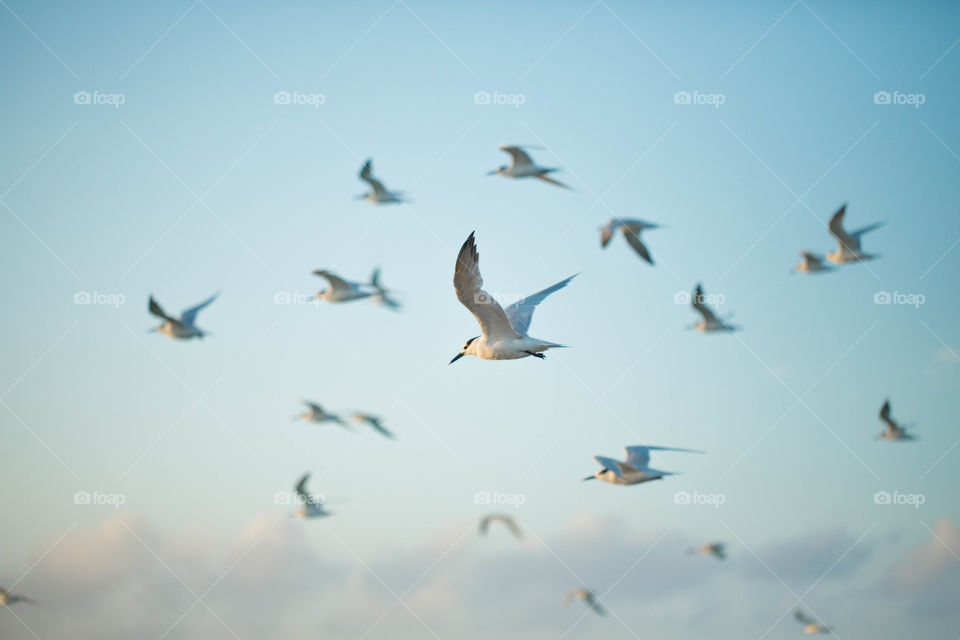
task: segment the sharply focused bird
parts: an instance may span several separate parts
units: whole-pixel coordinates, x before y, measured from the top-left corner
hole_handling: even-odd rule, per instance
[[[458,256],[453,280],[457,298],[475,317],[481,327],[482,335],[467,340],[458,354],[451,360],[450,365],[465,355],[494,360],[522,358],[532,356],[543,359],[545,350],[566,346],[529,337],[527,333],[536,306],[552,293],[566,286],[575,275],[554,285],[511,304],[505,309],[489,294],[483,290],[483,283],[478,264],[478,255],[473,231],[463,245]]]
[[[691,299],[691,304],[694,310],[701,314],[702,319],[694,323],[689,327],[704,332],[709,332],[724,331],[728,332],[737,330],[740,328],[721,321],[710,308],[705,305],[705,298],[701,284],[697,283]]]
[[[392,310],[397,311],[401,308],[401,304],[389,295],[390,291],[382,286],[380,282],[380,269],[376,267],[371,277],[370,286],[374,291],[370,299],[374,302]]]
[[[899,424],[891,416],[891,406],[888,398],[882,406],[879,414],[879,418],[886,426],[885,430],[876,436],[877,439],[882,439],[894,441],[905,441],[914,440],[915,436],[906,432],[907,427]]]
[[[294,420],[304,420],[317,423],[333,422],[346,427],[347,425],[341,417],[335,414],[326,412],[320,405],[307,401],[302,401],[307,408],[307,410],[298,415]]]
[[[713,542],[694,547],[687,551],[687,555],[701,554],[702,555],[711,555],[721,560],[726,559],[726,543]]]
[[[571,188],[563,183],[549,177],[548,174],[559,170],[555,168],[545,168],[536,166],[528,154],[519,146],[503,145],[498,148],[511,156],[510,164],[491,171],[486,175],[500,175],[510,178],[536,178],[566,189]]]
[[[479,521],[479,531],[481,535],[486,535],[491,522],[500,522],[509,529],[510,532],[518,539],[522,539],[523,535],[515,519],[508,515],[500,513],[493,513],[485,516]]]
[[[637,445],[625,447],[626,461],[620,461],[597,455],[592,458],[603,467],[591,476],[587,476],[584,480],[599,479],[613,484],[630,485],[661,479],[665,476],[677,474],[671,472],[658,470],[649,467],[650,451],[676,451],[681,452],[704,453],[701,451],[679,448]]]
[[[310,494],[306,487],[306,485],[311,473],[305,473],[298,482],[295,488],[298,503],[302,504],[302,507],[293,512],[293,516],[307,519],[318,517],[325,517],[332,514],[325,510],[323,504],[323,500]]]
[[[187,309],[182,312],[179,318],[175,318],[167,314],[151,295],[149,299],[148,307],[149,313],[162,319],[162,323],[149,331],[160,333],[168,337],[179,339],[202,338],[207,334],[195,325],[196,317],[199,311],[211,304],[218,296],[218,292],[206,300],[193,307]]]
[[[882,226],[883,222],[874,223],[848,234],[843,227],[843,220],[845,213],[846,203],[832,216],[828,224],[828,229],[838,242],[837,250],[827,253],[826,257],[828,261],[839,264],[873,259],[880,256],[863,253],[861,247],[861,236]]]
[[[641,232],[646,229],[658,229],[659,225],[640,220],[615,218],[608,221],[601,229],[601,247],[606,249],[614,234],[618,231],[622,233],[628,243],[641,258],[652,265],[654,262],[647,248],[640,239]]]
[[[371,297],[372,293],[364,289],[365,285],[348,281],[326,270],[319,269],[313,271],[312,274],[326,279],[330,285],[329,288],[320,291],[313,296],[314,299],[320,299],[325,301],[334,303],[351,301]]]
[[[0,605],[9,606],[19,603],[31,604],[36,606],[40,606],[37,602],[24,596],[17,594],[13,594],[3,588],[0,588]]]
[[[605,615],[605,610],[600,604],[595,595],[589,590],[585,588],[574,588],[565,594],[563,602],[564,606],[568,606],[574,598],[581,599],[592,610],[599,615]]]
[[[803,633],[807,635],[820,634],[826,634],[831,632],[831,629],[825,625],[808,616],[802,611],[802,610],[798,609],[794,611],[794,616],[803,626]]]
[[[376,204],[383,204],[400,203],[404,202],[402,191],[391,191],[386,189],[381,181],[374,177],[372,171],[372,160],[368,159],[362,168],[359,174],[359,178],[370,185],[371,191],[356,197],[356,199],[365,199]]]
[[[833,271],[834,268],[825,264],[822,258],[817,254],[807,251],[800,251],[799,253],[803,259],[794,266],[794,271],[798,273],[823,273]]]
[[[376,431],[388,438],[394,438],[394,434],[384,427],[380,418],[375,416],[358,412],[351,413],[351,419],[356,422],[363,422],[367,424]]]

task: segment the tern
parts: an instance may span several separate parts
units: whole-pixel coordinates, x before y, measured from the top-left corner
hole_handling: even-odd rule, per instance
[[[592,458],[603,467],[592,475],[587,477],[583,480],[599,479],[613,484],[632,485],[661,479],[665,476],[677,474],[671,472],[658,470],[649,467],[650,451],[673,451],[699,453],[704,453],[701,451],[678,448],[638,445],[625,447],[626,461],[620,461],[596,455]]]
[[[149,313],[162,319],[162,323],[149,331],[160,333],[171,338],[182,339],[198,338],[202,339],[207,333],[195,326],[196,317],[199,311],[209,305],[218,297],[219,292],[204,301],[183,311],[178,319],[167,314],[151,295],[149,299],[148,307]]]
[[[19,594],[13,594],[3,588],[0,588],[0,605],[9,606],[19,603],[31,604],[35,606],[39,606],[39,603]]]
[[[838,242],[838,247],[836,251],[829,252],[825,255],[828,261],[839,264],[875,259],[877,255],[863,253],[861,247],[861,236],[882,226],[883,222],[874,223],[848,234],[843,227],[843,220],[845,213],[846,203],[832,216],[828,224],[828,229]]]
[[[808,616],[801,610],[798,609],[794,611],[794,616],[803,626],[803,633],[807,635],[820,634],[826,634],[831,632],[830,628]]]
[[[397,311],[401,308],[401,304],[393,298],[389,296],[390,291],[380,284],[380,271],[377,267],[371,277],[370,286],[374,289],[375,293],[369,298],[374,302],[392,310]]]
[[[293,512],[292,516],[307,519],[317,517],[325,517],[331,515],[323,506],[323,500],[310,494],[306,488],[306,484],[310,476],[310,473],[305,473],[298,482],[295,488],[297,499],[303,506],[299,509]]]
[[[687,555],[701,554],[704,555],[711,555],[720,560],[726,559],[726,543],[713,542],[689,549]]]
[[[509,529],[513,536],[519,540],[523,538],[523,534],[514,518],[508,515],[499,513],[493,513],[485,516],[479,521],[479,530],[480,534],[485,536],[491,522],[500,522]]]
[[[482,335],[467,340],[459,353],[448,364],[454,363],[466,354],[490,360],[515,359],[531,356],[544,359],[544,350],[566,346],[529,337],[527,333],[536,306],[552,293],[566,286],[575,275],[516,302],[503,309],[495,299],[482,289],[483,283],[478,264],[478,255],[473,231],[463,244],[458,256],[453,280],[457,298],[475,317],[481,327]]]
[[[601,247],[606,248],[616,232],[620,231],[634,251],[644,260],[653,266],[654,262],[647,248],[640,239],[641,232],[646,229],[658,229],[659,225],[640,220],[615,218],[608,221],[601,229]]]
[[[737,330],[740,328],[721,321],[710,308],[705,305],[705,298],[701,284],[697,283],[691,299],[691,304],[694,310],[701,314],[702,319],[689,326],[692,328],[704,332],[726,331],[728,332]]]
[[[356,422],[364,422],[385,437],[393,439],[395,435],[384,427],[380,418],[375,416],[358,412],[351,413],[351,419]]]
[[[881,439],[893,441],[905,441],[914,440],[915,436],[906,432],[906,426],[902,426],[891,417],[891,409],[889,399],[887,399],[882,406],[879,415],[879,419],[886,424],[886,429],[876,436],[876,439]]]
[[[794,272],[799,273],[823,273],[833,271],[834,267],[824,264],[822,257],[814,253],[807,251],[800,251],[799,253],[803,259],[795,265]]]
[[[564,599],[564,606],[568,606],[574,598],[582,599],[587,606],[596,613],[601,616],[605,615],[605,609],[599,603],[595,595],[589,590],[585,588],[574,588],[565,594]]]
[[[359,174],[359,178],[370,185],[371,191],[356,197],[357,200],[364,199],[376,204],[404,203],[403,192],[399,191],[390,191],[385,188],[382,182],[373,176],[372,169],[372,160],[368,159],[362,168]]]
[[[312,274],[326,279],[330,285],[330,287],[315,294],[312,299],[318,299],[333,303],[344,302],[367,298],[373,295],[371,292],[364,290],[365,285],[344,280],[338,276],[326,270],[319,269],[312,271]]]
[[[333,422],[346,427],[347,425],[340,416],[327,412],[318,404],[307,401],[302,402],[307,408],[307,410],[298,415],[294,420],[304,420],[317,423]]]
[[[545,168],[536,166],[528,154],[519,146],[503,145],[498,148],[511,156],[510,164],[491,171],[486,175],[500,175],[510,178],[536,178],[566,189],[571,189],[567,185],[549,177],[548,174],[559,170],[555,168]]]

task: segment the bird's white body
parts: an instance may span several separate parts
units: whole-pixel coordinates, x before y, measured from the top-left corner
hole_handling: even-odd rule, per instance
[[[320,291],[314,295],[314,298],[333,303],[338,303],[345,302],[367,298],[374,294],[366,289],[363,284],[348,281],[326,270],[319,269],[312,272],[312,274],[327,280],[330,285],[327,289]]]
[[[593,592],[585,588],[576,588],[570,590],[564,597],[564,606],[569,606],[573,599],[580,599],[592,610],[599,615],[605,615],[605,610],[600,604]]]
[[[649,467],[650,451],[656,450],[702,453],[694,450],[652,446],[637,445],[625,447],[626,461],[620,461],[601,456],[592,457],[602,468],[583,480],[598,479],[612,484],[625,485],[632,485],[660,479],[666,476],[675,474],[671,472],[658,470]]]
[[[826,260],[836,264],[842,264],[874,259],[876,255],[864,253],[861,247],[861,239],[863,235],[880,227],[884,223],[875,223],[851,233],[846,232],[843,225],[846,203],[831,217],[828,226],[828,230],[838,242],[838,248],[826,254]]]
[[[641,240],[640,235],[644,229],[657,229],[659,225],[640,220],[615,218],[608,221],[601,229],[601,247],[606,248],[615,233],[620,232],[636,253],[644,260],[652,265],[654,262],[647,248]]]
[[[489,360],[505,360],[525,358],[552,348],[564,347],[562,345],[525,336],[513,337],[500,337],[492,339],[482,335],[471,340],[465,347],[463,354],[470,355]]]
[[[378,432],[388,438],[393,438],[394,434],[384,427],[380,418],[375,416],[358,412],[355,412],[350,415],[352,421],[365,423]]]
[[[359,178],[370,185],[371,191],[361,195],[356,198],[366,200],[375,204],[387,204],[402,203],[405,201],[401,191],[389,191],[379,179],[375,178],[372,173],[372,160],[367,160],[360,172]]]
[[[687,553],[690,555],[694,554],[707,555],[711,555],[723,561],[726,557],[726,545],[723,543],[716,542],[702,545],[693,548]]]
[[[563,188],[569,188],[568,186],[548,176],[548,174],[558,170],[554,168],[546,168],[537,166],[522,147],[509,145],[503,145],[498,148],[511,156],[510,164],[491,171],[488,175],[499,175],[504,177],[516,179],[527,178],[536,178]]]
[[[890,441],[906,441],[915,440],[914,436],[906,431],[906,427],[900,424],[892,418],[889,400],[887,400],[881,408],[879,415],[880,420],[885,423],[886,427],[883,431],[876,438]]]
[[[826,265],[821,257],[811,252],[804,251],[800,251],[801,261],[794,266],[794,271],[798,273],[806,273],[810,274],[817,273],[824,273],[834,271],[833,267]]]
[[[149,299],[148,310],[150,314],[162,319],[161,324],[150,330],[165,336],[176,339],[202,338],[207,334],[195,325],[198,312],[212,303],[219,294],[215,294],[208,299],[201,303],[183,311],[179,317],[174,317],[166,313],[151,295]]]
[[[730,332],[738,330],[738,327],[726,323],[718,317],[704,302],[704,294],[701,285],[697,284],[691,298],[691,307],[701,315],[701,319],[690,325],[690,327],[702,332]]]
[[[17,594],[13,594],[3,588],[0,588],[0,605],[5,606],[11,606],[15,604],[22,603],[36,605],[38,604],[36,602],[24,596]]]

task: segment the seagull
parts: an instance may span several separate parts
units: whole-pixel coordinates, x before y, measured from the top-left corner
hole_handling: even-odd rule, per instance
[[[304,420],[317,423],[334,422],[343,426],[347,426],[340,416],[326,412],[320,405],[306,401],[302,402],[308,409],[297,416],[294,420]]]
[[[826,253],[826,257],[828,261],[839,264],[874,259],[877,255],[863,253],[861,247],[861,236],[882,226],[883,222],[874,223],[849,234],[843,229],[843,218],[845,214],[846,204],[843,204],[829,221],[828,226],[829,232],[838,240],[838,250]]]
[[[576,588],[569,591],[564,597],[564,606],[568,606],[574,598],[582,599],[588,607],[601,616],[605,615],[605,609],[601,606],[593,593],[589,590],[585,588]]]
[[[599,479],[613,484],[630,485],[661,479],[668,475],[677,475],[672,472],[657,470],[649,467],[650,451],[656,450],[701,453],[701,451],[687,449],[666,447],[637,445],[625,447],[626,461],[622,462],[606,457],[596,456],[592,458],[603,467],[592,475],[587,477],[583,480]]]
[[[495,521],[503,523],[518,540],[523,538],[523,534],[514,518],[508,515],[499,513],[493,513],[485,516],[479,521],[479,530],[480,534],[485,536],[489,527],[490,523]]]
[[[712,555],[720,560],[726,559],[726,543],[713,542],[695,547],[688,550],[687,555],[699,554],[708,555]]]
[[[478,264],[478,255],[473,231],[463,245],[458,255],[454,277],[454,286],[458,300],[475,316],[481,327],[482,335],[467,340],[459,353],[448,364],[453,363],[465,355],[472,355],[485,359],[497,360],[522,358],[531,356],[544,359],[544,350],[566,346],[529,337],[527,333],[536,306],[552,293],[566,286],[575,275],[516,302],[503,309],[498,302],[482,289],[483,283]]]
[[[322,497],[319,499],[311,495],[306,488],[306,484],[310,476],[310,473],[305,473],[298,482],[295,488],[297,499],[303,506],[299,509],[293,512],[292,516],[303,518],[325,517],[331,515],[330,512],[324,510]]]
[[[370,299],[376,303],[395,311],[399,311],[401,304],[397,301],[389,296],[389,290],[383,287],[379,281],[380,270],[376,267],[371,277],[370,285],[375,292]]]
[[[886,424],[886,429],[876,436],[877,439],[881,439],[895,441],[907,441],[916,439],[913,435],[906,432],[906,427],[902,426],[893,419],[890,414],[891,409],[889,399],[887,399],[882,406],[879,415],[879,419]]]
[[[654,264],[652,257],[640,238],[641,232],[646,229],[658,229],[659,225],[640,220],[615,218],[608,221],[601,229],[601,247],[606,248],[615,233],[620,231],[630,245],[639,256],[650,264]]]
[[[199,312],[214,301],[218,297],[219,292],[193,307],[187,309],[182,312],[179,318],[175,318],[167,314],[151,295],[148,306],[149,313],[162,319],[162,323],[149,331],[160,333],[171,338],[183,339],[198,338],[202,339],[207,333],[195,326],[196,317]]]
[[[798,609],[794,611],[794,616],[798,621],[804,625],[803,629],[803,633],[807,635],[820,634],[826,634],[831,632],[830,628],[806,615],[802,610]]]
[[[803,259],[794,266],[794,271],[798,273],[823,273],[833,271],[834,268],[825,264],[822,257],[814,253],[807,251],[800,251],[799,253]]]
[[[563,183],[549,177],[548,174],[559,170],[555,168],[544,168],[536,166],[528,154],[520,146],[503,145],[498,148],[511,156],[511,161],[509,165],[499,167],[486,175],[493,175],[498,174],[510,178],[528,178],[533,177],[566,189],[571,188]]]
[[[390,191],[385,188],[382,182],[373,176],[372,169],[372,160],[368,159],[362,168],[359,174],[359,178],[369,184],[371,188],[370,192],[357,196],[356,199],[365,199],[376,204],[404,203],[402,191]]]
[[[363,289],[364,285],[357,283],[347,281],[328,271],[320,269],[312,271],[312,274],[326,279],[329,283],[330,287],[315,294],[312,298],[334,303],[350,301],[369,297],[373,294]]]
[[[383,426],[379,417],[374,416],[357,412],[351,413],[351,419],[356,422],[364,422],[387,438],[394,438],[394,434],[388,430]]]
[[[11,606],[14,604],[21,603],[31,604],[35,606],[40,606],[37,602],[24,596],[11,593],[4,588],[0,588],[0,605]]]
[[[702,315],[702,319],[692,324],[690,328],[696,329],[702,332],[727,331],[736,331],[739,327],[725,323],[716,317],[713,311],[704,304],[704,296],[701,284],[697,283],[691,300],[692,308]]]

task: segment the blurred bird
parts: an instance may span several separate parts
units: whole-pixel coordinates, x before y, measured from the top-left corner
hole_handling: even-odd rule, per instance
[[[626,461],[624,462],[601,456],[593,456],[594,460],[603,467],[591,476],[587,476],[584,480],[599,479],[613,484],[630,485],[661,479],[665,476],[677,474],[649,468],[650,450],[700,453],[704,452],[688,449],[652,446],[625,446]]]
[[[541,359],[545,358],[543,351],[552,348],[560,348],[566,346],[529,337],[527,333],[536,306],[552,293],[566,286],[575,275],[516,302],[503,309],[495,299],[482,289],[483,283],[478,264],[478,255],[473,231],[463,245],[458,255],[454,277],[454,285],[457,298],[474,316],[480,325],[483,335],[468,339],[449,365],[466,355],[473,355],[483,359],[515,359],[533,356]]]
[[[351,301],[371,297],[372,293],[364,290],[364,285],[359,283],[349,282],[330,272],[325,270],[318,269],[313,271],[312,274],[326,279],[330,285],[330,287],[315,294],[312,299],[320,299],[325,301],[334,303]]]
[[[828,231],[838,240],[838,250],[826,253],[826,259],[831,262],[839,264],[873,259],[880,256],[863,253],[861,247],[861,236],[882,226],[883,222],[874,223],[848,234],[843,227],[843,220],[845,213],[846,203],[833,215],[828,224]]]
[[[799,253],[802,257],[801,261],[794,266],[794,271],[798,273],[822,273],[834,271],[834,267],[824,264],[823,260],[819,255],[806,251],[800,251]]]
[[[4,588],[0,588],[0,605],[9,606],[19,603],[31,604],[35,606],[39,606],[39,603],[21,595],[11,593]]]
[[[693,324],[689,327],[703,332],[729,331],[737,331],[739,327],[725,323],[718,318],[714,313],[704,302],[705,298],[701,284],[698,283],[693,293],[691,304],[694,310],[701,314],[702,319]]]
[[[701,554],[704,555],[712,555],[718,559],[722,560],[726,559],[726,544],[724,543],[715,542],[702,545],[692,548],[687,551],[687,555]]]
[[[510,164],[491,171],[486,175],[494,175],[498,174],[510,178],[536,178],[563,188],[570,189],[567,185],[549,177],[548,174],[559,170],[555,168],[545,168],[536,166],[528,154],[519,146],[503,145],[498,148],[511,156]]]
[[[906,432],[907,427],[901,425],[891,417],[891,406],[888,398],[882,406],[879,415],[879,419],[886,424],[886,429],[876,436],[877,439],[881,439],[893,441],[905,441],[914,440],[915,436]]]
[[[294,420],[304,420],[316,423],[334,422],[342,426],[347,427],[348,425],[344,422],[342,418],[335,414],[327,413],[320,405],[307,401],[301,401],[308,409],[297,416]]]
[[[390,191],[385,188],[382,182],[374,177],[372,171],[372,160],[368,159],[362,168],[359,174],[359,178],[370,185],[371,191],[356,197],[356,199],[365,199],[375,204],[383,204],[400,203],[404,202],[402,191]]]
[[[306,484],[310,476],[310,473],[305,473],[296,485],[295,490],[298,502],[302,503],[302,507],[293,512],[293,517],[298,517],[307,519],[318,517],[326,517],[332,514],[323,508],[323,500],[311,495],[306,488]]]
[[[654,262],[648,250],[639,237],[644,229],[658,229],[659,225],[640,220],[615,218],[608,221],[601,229],[601,247],[605,249],[617,231],[621,232],[629,244],[640,257],[652,265]]]
[[[601,606],[593,593],[589,590],[585,588],[574,588],[565,594],[564,599],[564,606],[568,606],[574,598],[582,599],[587,606],[596,613],[601,616],[605,615],[605,609]]]
[[[794,616],[803,626],[803,633],[807,635],[820,634],[826,634],[831,632],[830,628],[806,615],[802,610],[798,609],[794,611]]]
[[[491,522],[502,522],[518,540],[523,538],[523,534],[514,518],[508,515],[499,513],[494,513],[484,516],[479,523],[479,530],[480,534],[485,536]]]
[[[394,434],[388,430],[383,426],[380,418],[378,417],[358,412],[351,413],[351,419],[356,422],[364,422],[377,431],[386,437],[392,439],[394,438]]]
[[[380,269],[376,267],[371,277],[370,285],[375,292],[370,299],[374,302],[395,311],[399,311],[401,304],[397,301],[389,296],[390,291],[382,286],[379,279],[380,273]]]
[[[182,312],[179,318],[175,318],[167,314],[151,295],[149,299],[148,307],[149,313],[164,320],[161,324],[149,330],[152,332],[156,332],[171,338],[182,339],[198,338],[202,339],[207,333],[195,326],[196,317],[199,312],[214,301],[218,297],[219,291],[208,299],[193,307],[187,309]]]

